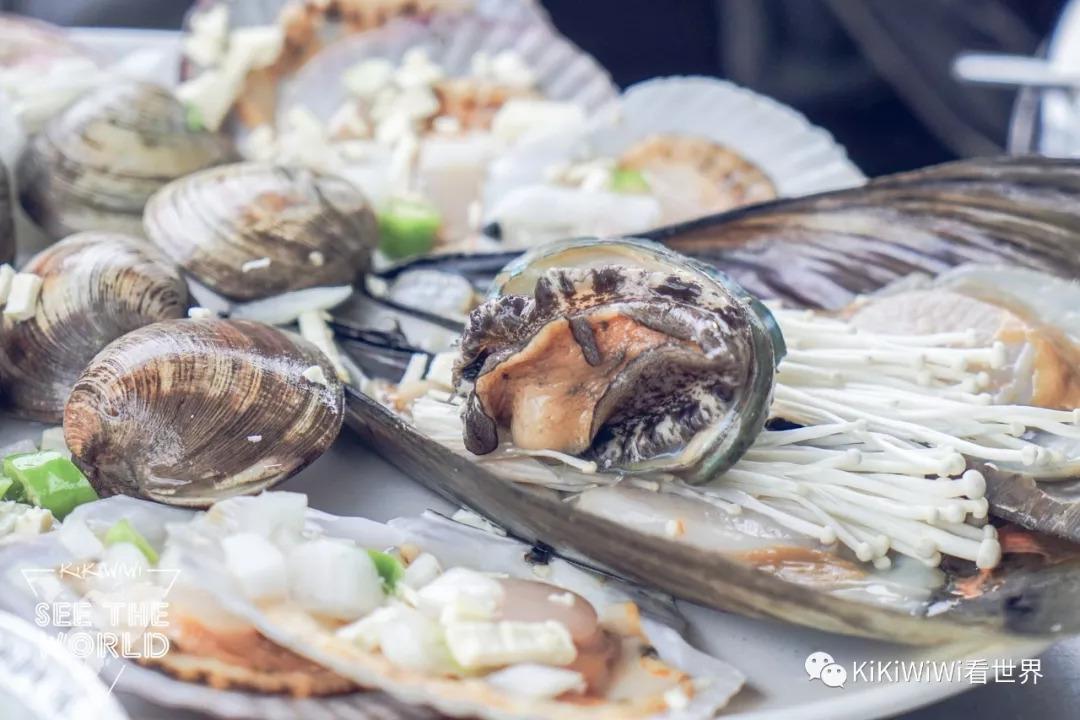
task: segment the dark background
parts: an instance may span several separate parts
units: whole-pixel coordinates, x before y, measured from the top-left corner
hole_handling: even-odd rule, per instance
[[[1064,0],[542,0],[558,28],[606,66],[621,86],[656,75],[696,73],[724,77],[789,103],[832,132],[847,147],[852,158],[869,176],[913,168],[962,156],[994,154],[1003,150],[1015,93],[1008,90],[969,87],[957,83],[948,72],[951,60],[960,50],[990,50],[1027,54],[1036,53],[1053,26]],[[178,28],[191,2],[183,0],[0,0],[0,11],[27,13],[63,25]]]

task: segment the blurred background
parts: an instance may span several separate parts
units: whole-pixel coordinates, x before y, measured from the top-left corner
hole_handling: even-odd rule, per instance
[[[1005,147],[1015,91],[959,84],[950,74],[950,61],[963,49],[1027,54],[1038,53],[1066,0],[542,0],[558,28],[606,66],[621,87],[658,74],[707,74],[726,78],[790,104],[833,133],[868,176],[932,164],[957,157],[998,153]],[[191,0],[0,0],[0,11],[32,15],[61,25],[179,29]]]

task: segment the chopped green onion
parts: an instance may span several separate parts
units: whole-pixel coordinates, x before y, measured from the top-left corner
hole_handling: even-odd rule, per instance
[[[393,592],[397,583],[404,574],[405,570],[401,562],[395,557],[387,553],[375,550],[367,550],[383,583],[384,588],[388,593]]]
[[[8,492],[14,485],[13,481],[9,478],[0,475],[0,500],[7,499],[5,496]]]
[[[646,193],[650,191],[650,187],[643,174],[639,171],[631,169],[620,169],[616,168],[612,174],[610,187],[613,192],[630,194],[641,193]]]
[[[441,217],[437,209],[427,202],[412,199],[394,198],[389,201],[378,215],[380,235],[380,250],[391,259],[399,259],[427,252],[434,246],[437,233],[441,225]]]
[[[187,128],[193,132],[198,132],[204,130],[205,126],[200,109],[195,104],[187,104],[185,107],[185,119]]]
[[[21,496],[30,504],[50,510],[55,517],[61,520],[77,506],[98,499],[98,495],[78,467],[62,453],[57,451],[40,451],[9,455],[3,459],[3,474],[18,485]]]
[[[120,543],[129,543],[135,546],[146,558],[151,565],[157,565],[159,557],[156,551],[141,533],[125,518],[118,521],[109,528],[104,537],[104,545],[109,546]]]

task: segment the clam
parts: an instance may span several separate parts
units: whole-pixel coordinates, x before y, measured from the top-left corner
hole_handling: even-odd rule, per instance
[[[15,243],[14,228],[11,199],[11,190],[6,168],[0,160],[0,262],[9,262],[13,259],[15,252]]]
[[[72,385],[90,360],[111,341],[132,330],[160,320],[183,317],[187,308],[187,290],[177,268],[140,240],[117,234],[79,233],[53,245],[34,256],[22,270],[42,278],[41,290],[34,316],[20,322],[6,316],[0,320],[0,394],[7,406],[19,415],[50,422],[58,422]]]
[[[21,203],[31,217],[55,240],[81,230],[112,230],[140,236],[142,210],[148,198],[170,180],[227,160],[232,154],[230,142],[222,135],[192,128],[184,106],[165,88],[145,82],[116,82],[88,93],[54,118],[31,140],[18,161],[17,180]]]
[[[135,495],[174,505],[201,507],[225,497],[264,490],[301,470],[324,452],[338,435],[343,416],[343,390],[328,360],[315,346],[259,322],[208,319],[164,321],[136,330],[110,344],[90,364],[75,385],[64,411],[64,434],[74,459],[100,493]]]
[[[170,183],[149,201],[144,217],[147,237],[199,282],[225,297],[237,300],[252,300],[310,287],[348,284],[367,267],[378,237],[375,217],[364,195],[346,180],[304,169],[257,163],[240,163],[208,169]]]
[[[765,423],[777,363],[784,344],[768,312],[726,278],[658,246],[642,241],[577,240],[557,244],[525,256],[510,269],[498,295],[472,312],[461,341],[461,356],[454,369],[458,392],[468,396],[463,414],[465,446],[476,455],[493,452],[508,437],[517,448],[565,453],[594,461],[603,469],[633,471],[676,471],[695,481],[703,481],[735,462]]]

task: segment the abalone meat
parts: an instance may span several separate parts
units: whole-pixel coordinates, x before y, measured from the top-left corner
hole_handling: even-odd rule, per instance
[[[574,455],[596,462],[601,469],[633,471],[674,470],[700,482],[735,462],[765,423],[776,363],[783,350],[767,310],[751,302],[733,282],[648,242],[569,241],[523,259],[511,286],[534,284],[530,294],[507,293],[488,301],[470,314],[454,373],[457,390],[468,397],[463,413],[465,446],[476,455],[494,451],[502,439],[511,439],[516,448]],[[588,254],[593,262],[580,262]]]

